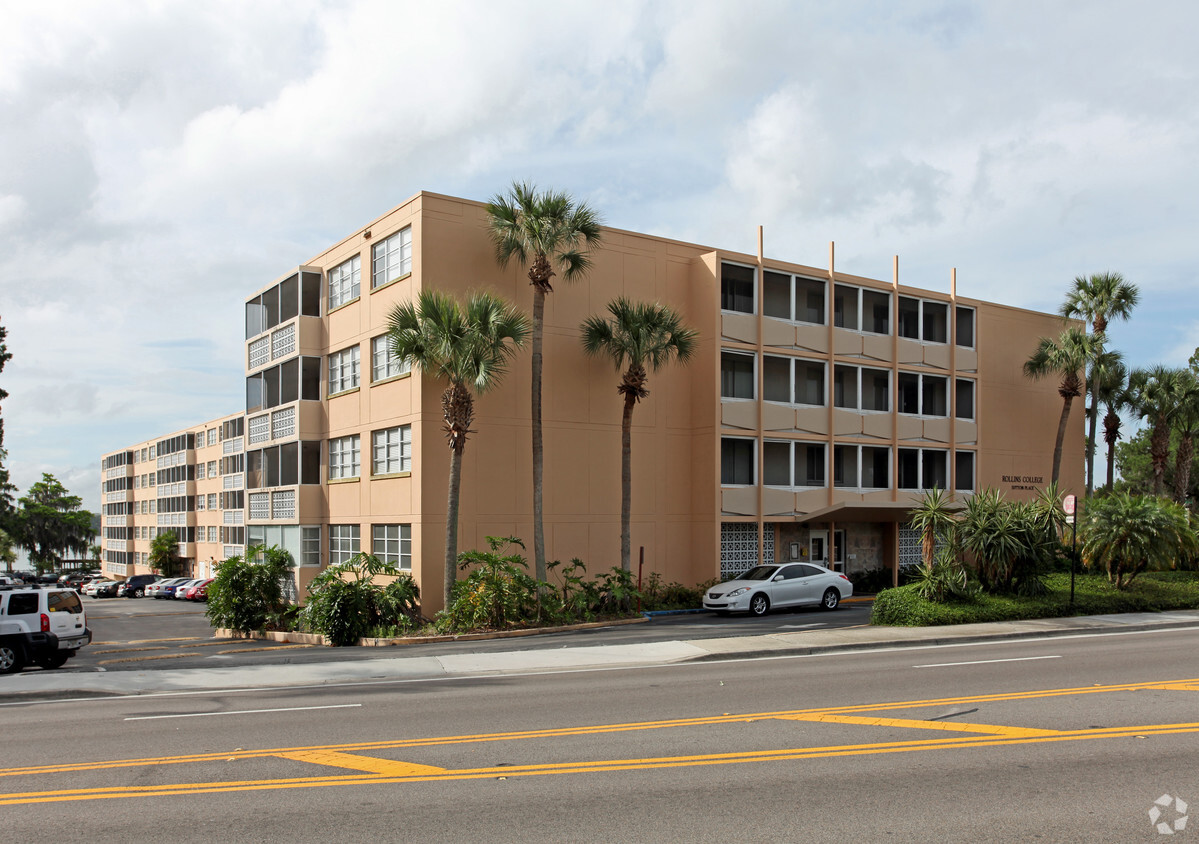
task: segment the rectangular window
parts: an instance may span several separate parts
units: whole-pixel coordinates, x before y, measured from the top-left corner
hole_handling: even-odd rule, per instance
[[[897,487],[902,490],[918,490],[920,481],[919,458],[919,449],[899,448],[897,455]]]
[[[834,288],[833,304],[834,320],[834,326],[858,331],[860,326],[859,315],[859,288],[836,284]]]
[[[811,279],[796,277],[795,282],[795,319],[800,322],[821,325],[825,325],[825,282]]]
[[[886,411],[890,410],[889,395],[890,372],[883,370],[864,368],[861,371],[861,386],[862,410],[881,411]]]
[[[360,525],[329,525],[329,565],[337,565],[348,561],[360,552]]]
[[[319,566],[321,554],[321,526],[303,526],[301,530],[301,554],[300,565],[307,566]]]
[[[372,554],[381,561],[392,565],[401,570],[411,570],[411,524],[394,524],[390,525],[372,525]]]
[[[791,277],[785,274],[768,270],[764,272],[763,291],[763,315],[786,320],[792,320],[792,309],[791,296],[792,292]]]
[[[395,280],[411,272],[412,258],[412,232],[409,226],[373,246],[373,263],[372,288],[376,288]]]
[[[924,301],[922,305],[923,315],[923,325],[922,338],[924,342],[948,343],[948,307],[945,303]]]
[[[957,305],[956,310],[956,333],[955,344],[962,347],[974,348],[974,309]]]
[[[834,487],[839,488],[858,488],[858,467],[859,451],[857,446],[841,445],[835,445],[833,449],[833,471]]]
[[[858,409],[858,371],[857,367],[837,364],[834,368],[833,393],[834,399],[833,403],[835,407],[849,409]]]
[[[955,491],[974,491],[975,453],[971,451],[956,451],[955,456]]]
[[[207,431],[207,446],[211,447],[217,445],[217,439],[218,429],[214,428]]]
[[[755,481],[755,469],[754,440],[728,437],[722,437],[721,442],[721,485],[753,485]]]
[[[862,469],[861,486],[865,489],[881,489],[889,487],[889,466],[890,460],[889,449],[884,447],[869,447],[863,446],[861,459]]]
[[[754,399],[754,359],[751,355],[722,351],[721,356],[721,398]]]
[[[410,365],[408,361],[397,358],[391,354],[391,349],[388,334],[372,338],[372,381],[376,382],[406,373],[410,371]]]
[[[948,452],[941,450],[923,449],[922,454],[922,487],[926,490],[937,488],[944,490],[949,487],[948,466]]]
[[[873,333],[890,334],[890,297],[887,293],[871,290],[862,290],[862,330]]]
[[[791,443],[783,441],[772,441],[768,440],[763,443],[764,454],[763,459],[764,484],[769,486],[792,487],[792,453]]]
[[[795,403],[800,405],[825,406],[826,402],[825,377],[825,363],[819,362],[795,359]]]
[[[329,480],[345,478],[355,478],[360,476],[360,435],[346,436],[329,440]]]
[[[955,417],[962,419],[975,419],[975,382],[971,380],[958,378],[956,382],[955,405]]]
[[[810,443],[796,442],[795,447],[795,474],[796,486],[809,487],[822,487],[826,485],[825,475],[826,471],[825,445],[821,443]]]
[[[944,417],[948,415],[948,379],[942,376],[902,372],[898,376],[898,390],[899,412],[905,414]]]
[[[328,306],[330,310],[360,297],[360,255],[355,256],[330,270],[328,274]]]
[[[329,355],[329,395],[359,387],[360,346],[354,346]]]
[[[920,300],[908,297],[900,296],[898,300],[898,336],[915,340],[920,340]]]
[[[218,534],[219,527],[215,525],[212,525],[207,527],[208,542],[212,543],[216,543],[219,541]]]
[[[751,314],[754,313],[754,286],[755,272],[753,268],[726,263],[721,264],[721,310]]]
[[[763,398],[768,401],[790,403],[792,399],[792,386],[791,359],[784,357],[765,355],[763,366]]]
[[[374,432],[372,433],[373,475],[380,475],[411,471],[411,425],[404,425]]]

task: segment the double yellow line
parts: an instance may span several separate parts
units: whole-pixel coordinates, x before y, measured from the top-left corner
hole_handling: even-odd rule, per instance
[[[135,786],[119,786],[0,794],[0,806],[42,803],[281,789],[466,780],[502,777],[522,777],[787,761],[889,753],[980,748],[1008,745],[1156,736],[1199,732],[1199,722],[1059,731],[1033,728],[887,717],[860,714],[937,706],[1028,700],[1063,696],[1151,690],[1199,692],[1199,679],[980,695],[745,714],[734,714],[609,725],[598,725],[500,733],[377,741],[336,745],[226,752],[0,769],[0,777],[32,776],[135,767],[276,758],[350,770],[355,773],[323,776]],[[951,737],[889,742],[694,755],[518,765],[453,770],[370,756],[361,752],[531,739],[552,738],[772,720],[875,726],[959,733]]]

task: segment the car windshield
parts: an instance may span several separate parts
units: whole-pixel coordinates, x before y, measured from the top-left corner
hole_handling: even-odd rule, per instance
[[[769,580],[773,574],[777,571],[778,566],[758,566],[737,577],[738,580],[749,580],[760,581]]]

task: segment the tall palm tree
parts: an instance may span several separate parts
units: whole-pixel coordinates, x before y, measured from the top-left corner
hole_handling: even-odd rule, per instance
[[[526,316],[501,298],[485,292],[471,294],[464,306],[446,293],[425,289],[420,291],[417,301],[395,306],[388,319],[389,344],[393,355],[412,364],[425,374],[449,383],[442,396],[444,427],[451,454],[448,488],[443,595],[445,608],[450,606],[452,589],[457,575],[457,534],[462,456],[474,417],[474,395],[482,395],[499,384],[516,349],[523,345],[529,330]]]
[[[1190,485],[1190,473],[1194,450],[1194,439],[1199,427],[1199,381],[1192,370],[1184,369],[1180,381],[1177,409],[1173,426],[1179,435],[1179,444],[1176,451],[1173,498],[1178,502],[1185,505]]]
[[[498,265],[505,269],[513,259],[521,266],[528,266],[528,277],[533,288],[531,412],[535,575],[540,582],[546,579],[543,494],[542,375],[545,296],[552,291],[551,279],[557,274],[566,282],[582,278],[591,266],[589,251],[600,244],[601,222],[598,214],[584,203],[577,203],[567,193],[550,191],[538,192],[534,185],[514,181],[507,195],[497,194],[487,206],[490,232]]]
[[[1186,370],[1158,365],[1149,370],[1137,369],[1129,377],[1129,391],[1133,408],[1139,417],[1149,420],[1153,428],[1150,440],[1150,454],[1152,466],[1154,496],[1161,496],[1163,487],[1165,467],[1169,456],[1170,428],[1183,396],[1187,374]]]
[[[631,508],[631,422],[634,405],[650,393],[645,388],[647,381],[647,366],[654,372],[674,360],[684,364],[693,356],[698,332],[685,326],[678,314],[668,307],[657,304],[635,303],[622,297],[609,303],[610,320],[593,315],[581,325],[583,348],[589,356],[610,358],[618,372],[624,366],[625,370],[617,390],[623,397],[622,438],[621,567],[626,572],[631,570],[631,543],[630,530]]]
[[[1107,447],[1106,488],[1109,492],[1114,484],[1115,447],[1120,437],[1122,424],[1120,413],[1131,408],[1128,390],[1128,369],[1122,361],[1104,369],[1097,382],[1095,393],[1106,409],[1103,421],[1104,425],[1103,437]]]
[[[1052,483],[1058,483],[1063,446],[1072,401],[1081,395],[1083,390],[1082,373],[1086,371],[1088,364],[1102,347],[1102,335],[1092,336],[1077,328],[1066,328],[1058,339],[1041,338],[1035,351],[1025,363],[1023,369],[1025,375],[1035,379],[1057,376],[1060,380],[1058,391],[1063,400],[1063,407],[1056,439],[1052,467]]]
[[[1083,319],[1090,325],[1093,337],[1105,334],[1109,321],[1116,319],[1127,319],[1138,301],[1140,291],[1135,284],[1126,281],[1120,273],[1108,272],[1076,277],[1060,310],[1062,317]],[[1088,434],[1086,458],[1087,485],[1086,492],[1089,497],[1094,490],[1094,454],[1098,413],[1097,381],[1099,374],[1094,372],[1089,380],[1090,403],[1086,412],[1088,420]]]
[[[957,522],[950,509],[948,493],[937,486],[925,493],[920,505],[910,512],[910,520],[913,528],[922,534],[922,557],[926,570],[932,571],[938,535],[943,535]]]

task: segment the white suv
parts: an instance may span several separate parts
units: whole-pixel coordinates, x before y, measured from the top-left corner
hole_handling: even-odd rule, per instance
[[[19,588],[0,590],[0,674],[18,672],[29,662],[48,669],[60,667],[84,645],[90,643],[92,635],[86,624],[86,614],[78,593],[68,589]]]

